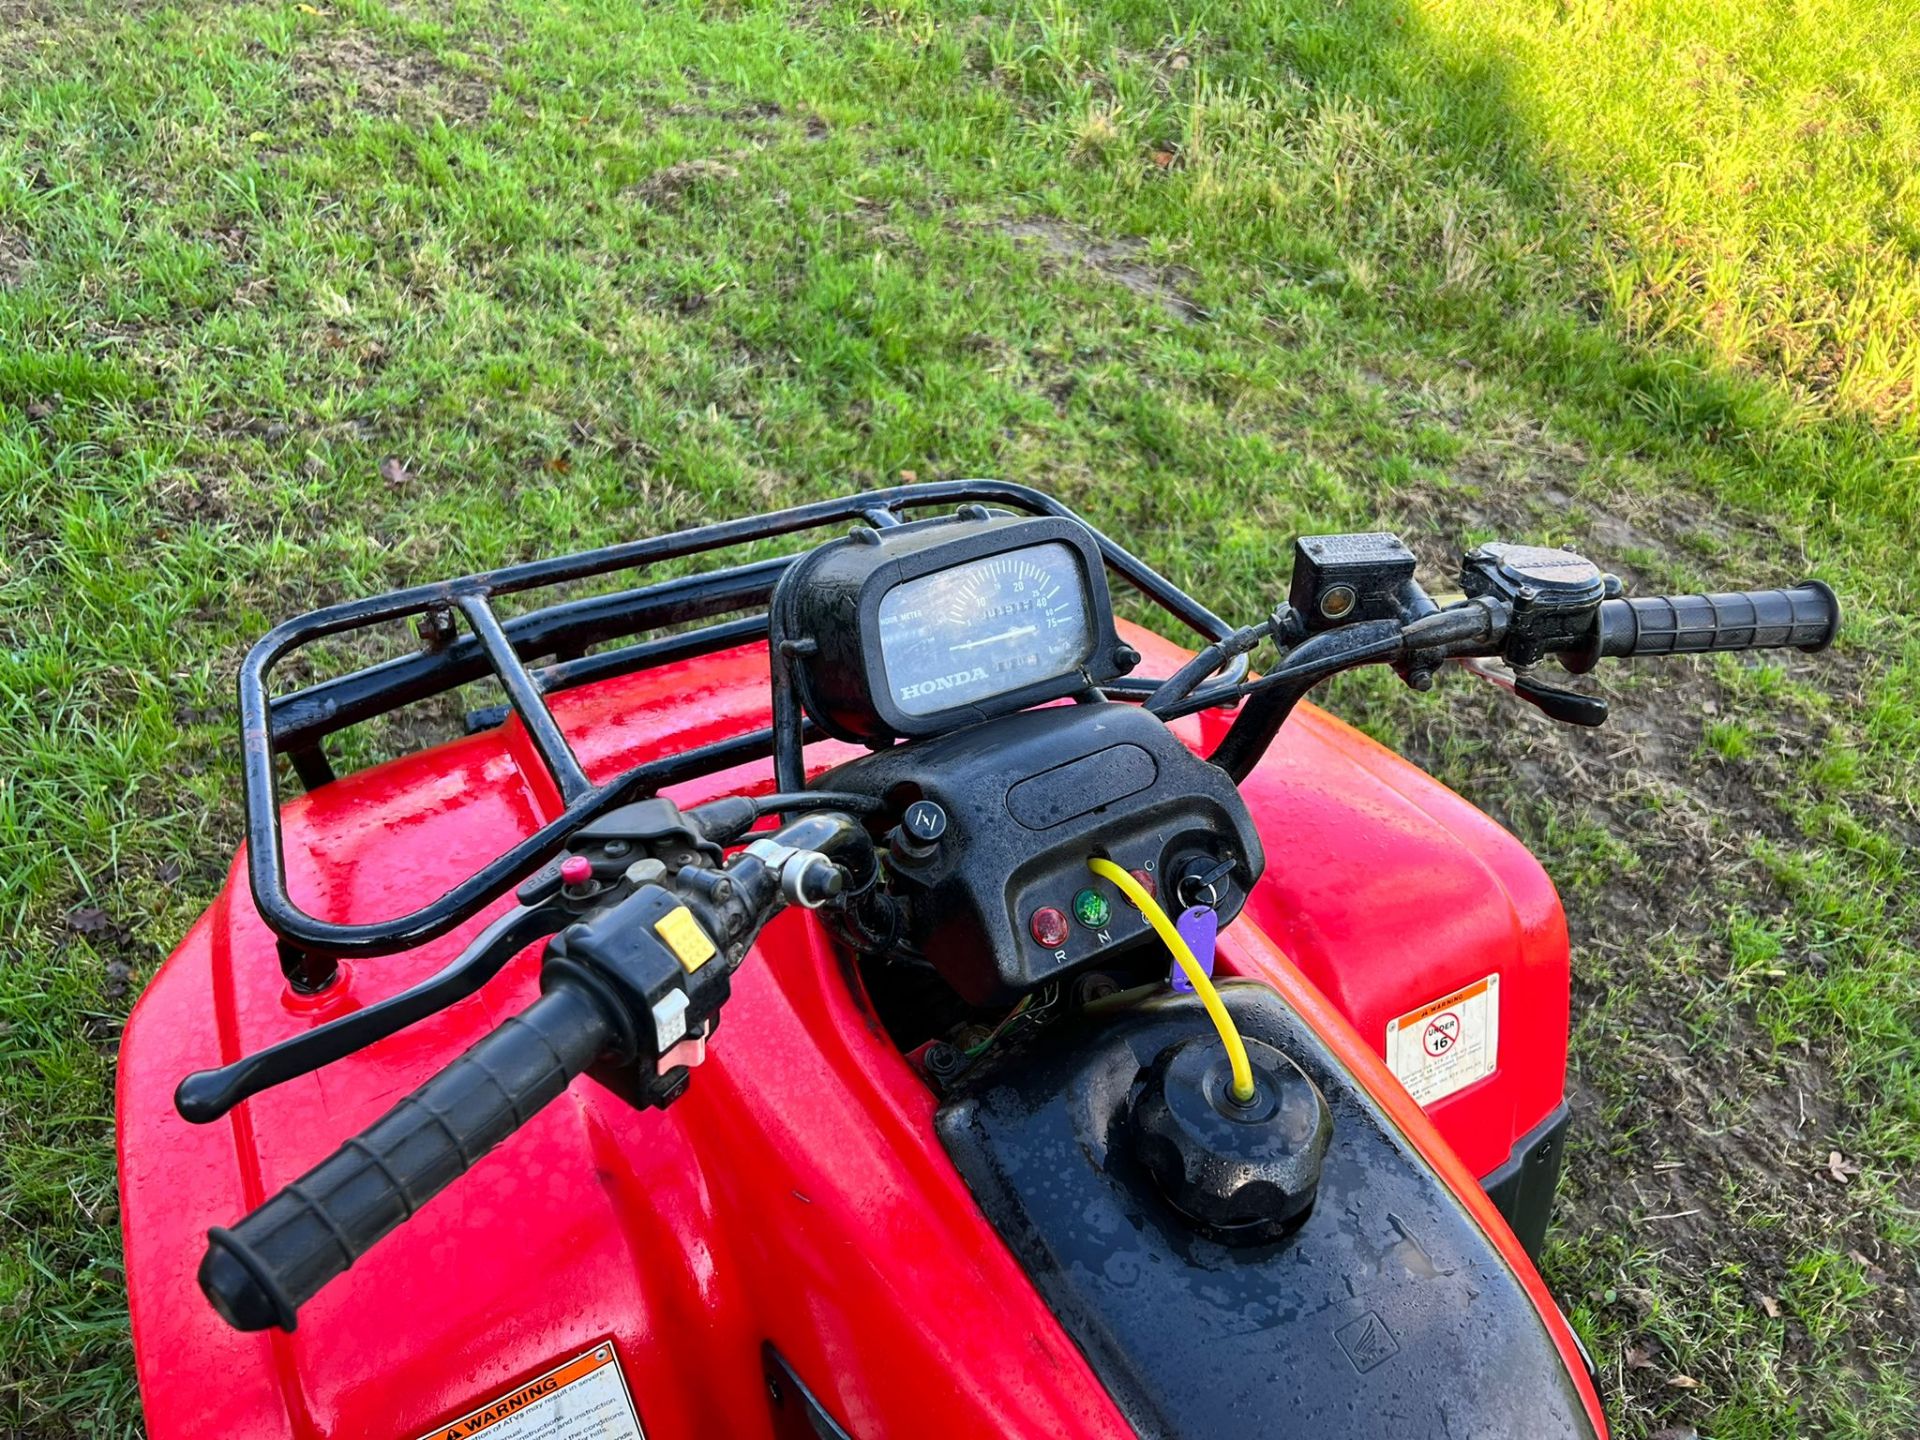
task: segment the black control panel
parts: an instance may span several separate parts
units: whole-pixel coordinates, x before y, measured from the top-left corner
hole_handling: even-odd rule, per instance
[[[817,780],[823,788],[869,794],[906,808],[888,859],[887,885],[906,912],[907,939],[963,998],[977,1005],[1001,1004],[1150,935],[1148,922],[1112,884],[1089,871],[1087,857],[1100,854],[1132,872],[1172,915],[1194,902],[1213,906],[1223,924],[1237,914],[1265,862],[1258,835],[1235,786],[1223,772],[1194,755],[1155,716],[1123,703],[1090,703],[1017,713],[847,763]]]

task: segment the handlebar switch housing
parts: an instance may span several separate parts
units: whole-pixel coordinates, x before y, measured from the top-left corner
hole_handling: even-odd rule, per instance
[[[1363,621],[1415,618],[1433,608],[1414,582],[1416,558],[1397,535],[1386,532],[1302,536],[1295,540],[1295,555],[1288,601],[1299,623],[1310,633]]]
[[[1503,643],[1503,657],[1514,666],[1534,665],[1548,654],[1565,650],[1592,633],[1599,604],[1610,595],[1609,578],[1590,559],[1569,550],[1494,542],[1482,545],[1462,556],[1461,589],[1470,597],[1489,596],[1506,604],[1511,616]]]
[[[729,993],[732,967],[712,936],[713,925],[696,914],[689,900],[659,885],[644,885],[626,898],[560,933],[550,942],[542,967],[543,990],[563,981],[593,993],[612,1024],[615,1039],[590,1072],[597,1081],[640,1108],[667,1106],[685,1090],[688,1076],[684,1066],[658,1073],[656,1062],[684,1038],[708,1035]]]

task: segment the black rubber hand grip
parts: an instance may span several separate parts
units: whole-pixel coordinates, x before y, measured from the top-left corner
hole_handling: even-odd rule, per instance
[[[1825,649],[1840,628],[1840,607],[1834,592],[1823,582],[1808,581],[1789,589],[1607,600],[1599,608],[1599,655],[1615,657],[1732,651],[1769,648]]]
[[[557,1096],[598,1057],[612,1033],[600,1005],[579,987],[561,984],[487,1036],[398,1104],[374,1125],[230,1228],[213,1228],[198,1275],[200,1286],[221,1316],[238,1330],[295,1329],[296,1309]]]

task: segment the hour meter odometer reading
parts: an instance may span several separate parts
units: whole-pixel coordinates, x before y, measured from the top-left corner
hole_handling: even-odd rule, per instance
[[[1087,660],[1092,641],[1086,582],[1078,555],[1065,543],[1049,542],[971,561],[899,584],[882,597],[878,613],[881,658],[893,702],[905,715],[922,716],[953,709],[1071,673]]]

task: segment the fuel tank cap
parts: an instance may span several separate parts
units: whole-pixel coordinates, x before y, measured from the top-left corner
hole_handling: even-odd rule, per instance
[[[1329,1107],[1317,1087],[1286,1054],[1255,1039],[1245,1041],[1255,1080],[1254,1098],[1244,1105],[1232,1099],[1230,1064],[1216,1037],[1196,1035],[1167,1048],[1143,1070],[1130,1113],[1135,1155],[1153,1178],[1167,1202],[1210,1237],[1231,1244],[1265,1243],[1283,1237],[1304,1219],[1312,1207],[1333,1126]]]

